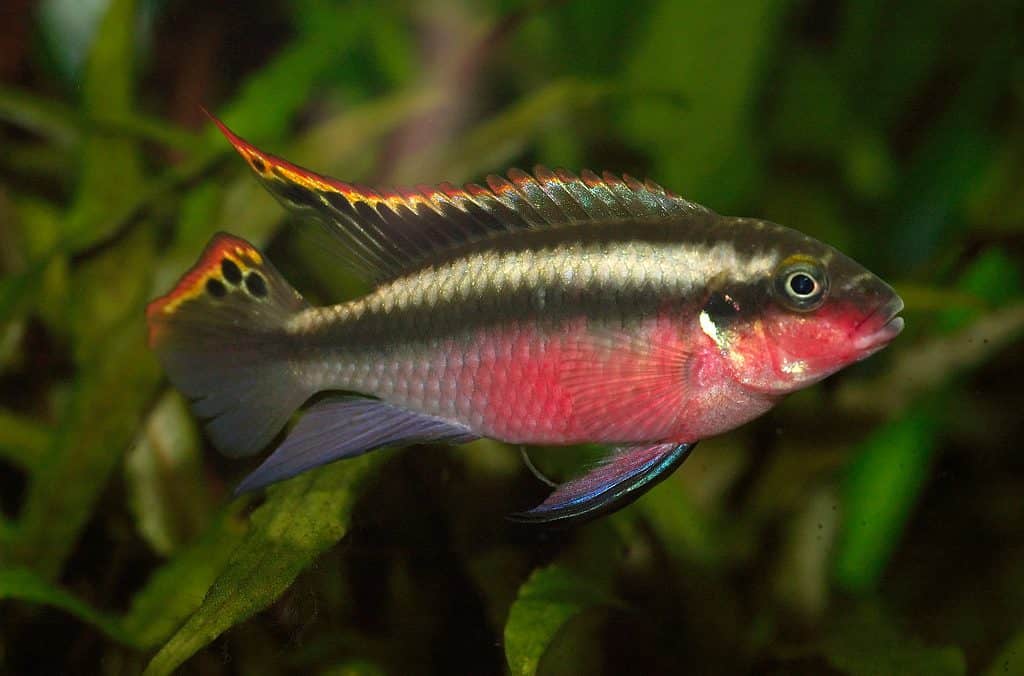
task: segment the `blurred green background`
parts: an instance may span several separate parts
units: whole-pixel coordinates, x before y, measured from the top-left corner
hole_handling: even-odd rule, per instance
[[[1024,8],[1020,2],[767,0],[763,1],[491,2],[211,2],[107,0],[4,0],[0,36],[0,673],[203,673],[207,674],[549,673],[1024,674],[1024,349]],[[755,423],[702,445],[681,471],[625,511],[577,529],[549,530],[512,525],[502,515],[537,504],[547,489],[524,470],[516,450],[492,442],[380,452],[300,476],[259,497],[231,502],[229,489],[253,464],[217,457],[144,345],[143,307],[191,264],[214,231],[225,230],[259,243],[307,296],[326,304],[359,292],[353,281],[309,248],[201,114],[207,106],[249,140],[319,172],[379,184],[476,180],[515,165],[607,169],[645,176],[722,213],[763,217],[803,230],[842,249],[893,283],[906,300],[907,331],[881,354],[795,396]],[[532,454],[545,473],[568,477],[594,450],[540,449]]]

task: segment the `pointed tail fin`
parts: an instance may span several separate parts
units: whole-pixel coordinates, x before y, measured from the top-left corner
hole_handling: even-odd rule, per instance
[[[294,344],[286,329],[286,320],[309,306],[261,253],[244,240],[220,232],[210,242],[198,261],[168,294],[151,302],[147,309],[150,347],[154,350],[173,384],[192,400],[196,415],[208,419],[207,430],[217,448],[231,457],[254,454],[267,445],[312,392],[293,366]]]

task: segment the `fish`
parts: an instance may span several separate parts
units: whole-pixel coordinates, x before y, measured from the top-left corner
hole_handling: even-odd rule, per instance
[[[681,465],[699,441],[728,432],[765,413],[789,393],[803,389],[887,346],[904,328],[903,301],[891,286],[843,253],[794,229],[756,218],[723,216],[649,181],[621,175],[536,167],[532,173],[514,169],[478,184],[377,189],[322,176],[259,149],[212,118],[261,183],[288,210],[330,233],[334,258],[372,285],[367,295],[334,305],[312,307],[255,246],[231,234],[218,233],[172,290],[147,305],[148,341],[173,385],[187,396],[214,446],[229,457],[253,456],[268,447],[300,413],[275,450],[236,489],[251,492],[311,469],[387,446],[465,442],[484,437],[521,445],[601,444],[611,449],[604,460],[555,488],[541,504],[511,517],[527,523],[577,523],[616,510],[635,500]]]

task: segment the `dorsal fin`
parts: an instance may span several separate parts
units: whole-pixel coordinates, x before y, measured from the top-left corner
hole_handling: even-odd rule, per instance
[[[695,214],[707,212],[706,208],[681,198],[649,180],[642,182],[628,175],[619,176],[606,172],[600,176],[586,169],[578,176],[565,170],[537,166],[532,175],[517,169],[508,170],[507,177],[491,175],[486,178],[487,188],[473,183],[460,188],[450,184],[378,190],[319,175],[260,150],[231,131],[226,125],[211,116],[216,125],[253,169],[263,185],[291,211],[315,218],[343,243],[346,256],[355,269],[376,282],[397,277],[442,251],[503,233],[542,228],[582,221]]]

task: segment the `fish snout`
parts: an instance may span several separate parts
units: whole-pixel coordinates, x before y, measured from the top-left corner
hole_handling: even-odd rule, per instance
[[[877,305],[856,328],[852,336],[854,349],[864,353],[861,358],[865,358],[884,347],[902,332],[905,324],[904,320],[899,314],[904,308],[904,302],[895,292],[890,289],[891,297]]]

